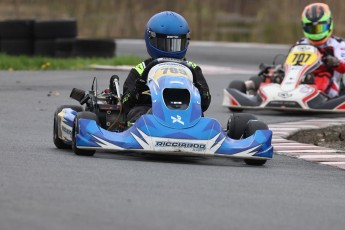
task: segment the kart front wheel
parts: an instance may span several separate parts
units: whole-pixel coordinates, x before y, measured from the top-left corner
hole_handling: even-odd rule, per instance
[[[243,134],[243,138],[246,138],[252,135],[258,130],[268,130],[268,126],[264,122],[256,120],[249,120],[247,124]],[[249,165],[260,166],[264,165],[265,164],[267,160],[249,159],[245,159],[244,162]]]
[[[72,147],[73,151],[76,155],[85,156],[92,156],[95,154],[96,150],[87,150],[81,149],[77,147],[76,138],[76,136],[79,132],[79,119],[85,119],[94,120],[98,123],[99,123],[97,115],[91,112],[85,111],[86,112],[81,112],[76,115],[73,126],[72,133]]]
[[[230,116],[228,120],[227,127],[227,134],[231,139],[240,140],[243,135],[247,126],[247,123],[251,120],[257,120],[257,119],[253,114],[245,113],[231,113]]]
[[[71,145],[67,144],[60,139],[59,136],[58,118],[58,114],[64,109],[66,108],[70,108],[75,111],[78,112],[79,112],[83,111],[83,107],[78,105],[60,105],[56,110],[54,114],[54,118],[53,135],[53,141],[55,145],[58,149],[71,149]]]

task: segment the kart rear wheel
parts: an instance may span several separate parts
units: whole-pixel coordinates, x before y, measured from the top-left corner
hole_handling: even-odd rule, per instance
[[[246,138],[252,135],[258,130],[268,130],[268,126],[264,122],[256,120],[249,120],[247,124],[243,134],[243,138]],[[260,166],[264,165],[265,164],[267,160],[248,159],[245,159],[244,162],[249,165]]]
[[[58,131],[58,115],[63,109],[68,108],[72,108],[70,109],[77,111],[75,112],[80,112],[84,110],[82,106],[76,105],[60,105],[56,110],[54,114],[54,118],[53,135],[53,141],[55,145],[58,149],[71,149],[71,145],[69,145],[64,142],[59,138]]]
[[[228,137],[233,138],[231,139],[240,140],[243,135],[247,126],[247,123],[251,120],[257,120],[257,119],[253,114],[245,113],[231,113],[230,116],[228,120],[227,127],[227,133]]]
[[[246,93],[246,87],[245,82],[239,80],[235,80],[230,83],[228,88],[233,88],[238,90],[243,93]]]
[[[249,78],[251,79],[250,80],[253,82],[255,90],[254,88],[255,92],[256,91],[258,90],[260,86],[263,81],[263,79],[259,76],[253,76]]]
[[[73,151],[76,155],[83,156],[92,156],[95,154],[96,150],[86,150],[77,148],[76,143],[76,136],[79,132],[79,119],[84,119],[95,120],[99,125],[99,121],[97,115],[91,112],[85,111],[86,112],[81,112],[76,115],[73,126],[72,133],[72,147]]]

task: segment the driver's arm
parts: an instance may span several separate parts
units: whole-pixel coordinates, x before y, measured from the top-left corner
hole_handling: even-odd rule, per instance
[[[130,70],[129,74],[124,83],[123,88],[123,94],[122,98],[123,110],[126,115],[132,107],[133,108],[138,102],[138,98],[137,97],[138,91],[137,87],[138,83],[138,79],[141,79],[142,74],[147,65],[153,60],[152,58],[148,58],[143,62],[139,64]],[[144,86],[146,86],[144,81]]]
[[[128,113],[130,109],[134,107],[136,103],[136,98],[135,94],[136,90],[135,85],[136,85],[136,81],[140,76],[134,68],[130,70],[130,72],[124,83],[123,87],[123,91],[122,102],[123,111],[126,115]]]
[[[336,71],[343,74],[344,72],[345,74],[345,61],[340,59],[339,61],[340,61],[339,65],[333,69]]]
[[[334,50],[334,55],[337,59],[338,57],[339,62],[338,66],[337,66],[332,69],[340,73],[345,73],[345,43],[343,40],[338,47]]]
[[[208,85],[203,74],[201,68],[198,66],[193,67],[195,70],[196,75],[194,81],[195,86],[198,88],[201,98],[201,104],[202,110],[203,112],[207,110],[211,102],[211,96]]]

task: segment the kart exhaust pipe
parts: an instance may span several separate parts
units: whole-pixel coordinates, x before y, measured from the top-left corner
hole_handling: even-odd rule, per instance
[[[77,100],[82,106],[89,98],[89,97],[84,90],[76,89],[78,88],[73,88],[71,92],[70,97],[71,98]]]

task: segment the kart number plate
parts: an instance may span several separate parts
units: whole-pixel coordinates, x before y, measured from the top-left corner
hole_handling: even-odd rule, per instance
[[[177,63],[173,63],[167,62],[169,63],[162,63],[155,66],[150,70],[148,77],[149,80],[153,79],[153,80],[157,81],[160,77],[169,76],[180,77],[184,77],[192,81],[193,80],[193,76],[191,72],[186,66]]]
[[[184,69],[175,67],[165,67],[158,69],[154,76],[155,79],[159,77],[166,76],[179,76],[186,77],[187,75],[186,71]]]
[[[318,61],[318,57],[317,53],[313,52],[290,52],[286,60],[285,64],[292,65],[311,65],[316,62]]]

